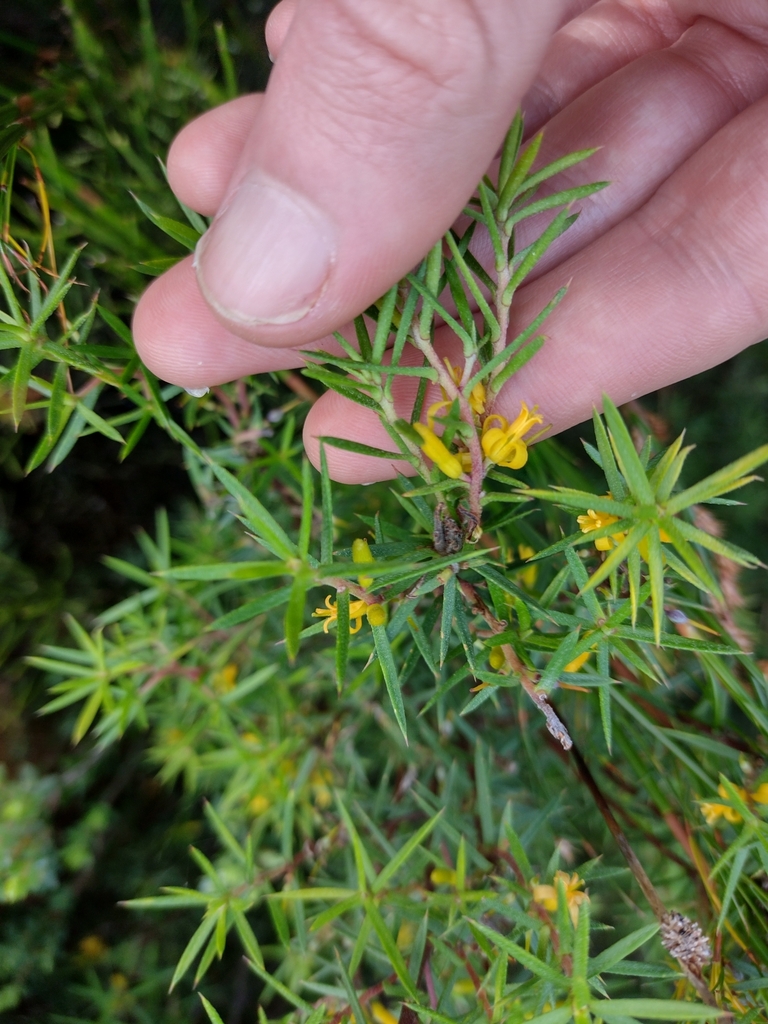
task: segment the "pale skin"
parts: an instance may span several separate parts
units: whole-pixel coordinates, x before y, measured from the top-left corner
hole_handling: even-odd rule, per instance
[[[496,410],[514,419],[522,401],[538,405],[555,432],[587,419],[605,391],[618,404],[716,365],[768,335],[768,2],[762,0],[365,0],[284,0],[271,14],[266,38],[276,65],[266,95],[243,96],[188,124],[173,143],[168,160],[170,183],[178,198],[203,215],[218,215],[194,266],[191,256],[153,283],[137,306],[133,327],[140,355],[160,378],[192,388],[215,385],[244,375],[302,365],[298,349],[328,344],[327,339],[408,271],[456,218],[496,153],[515,110],[522,103],[528,134],[544,126],[543,160],[594,145],[601,151],[557,180],[557,187],[605,178],[613,185],[584,203],[582,216],[519,293],[511,330],[523,328],[563,283],[572,282],[568,295],[546,324],[547,344],[502,392]],[[318,436],[330,433],[390,449],[392,445],[373,413],[329,392],[310,409],[303,438],[311,460],[318,462]],[[362,483],[394,476],[394,464],[328,448],[330,471],[338,480]],[[455,354],[449,330],[437,331],[436,346]],[[410,395],[403,391],[397,400],[406,410]]]

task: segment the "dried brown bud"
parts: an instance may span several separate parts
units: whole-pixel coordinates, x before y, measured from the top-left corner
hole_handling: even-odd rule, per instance
[[[698,924],[676,911],[672,911],[663,918],[660,930],[661,943],[671,955],[689,969],[698,973],[704,965],[711,961],[710,941]]]

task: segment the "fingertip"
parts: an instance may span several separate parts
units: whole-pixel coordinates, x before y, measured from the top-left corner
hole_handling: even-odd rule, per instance
[[[302,364],[303,360],[297,352],[284,349],[264,349],[228,332],[213,316],[198,290],[190,256],[153,281],[141,298],[134,312],[132,327],[136,349],[145,365],[161,379],[188,388],[208,387],[254,373],[292,368]]]
[[[304,425],[303,440],[308,457],[316,469],[320,470],[322,438],[334,437],[361,442],[388,451],[392,451],[392,461],[351,452],[335,447],[326,441],[324,445],[329,474],[337,483],[354,484],[367,484],[395,478],[398,472],[411,476],[413,471],[410,465],[397,458],[397,452],[391,439],[382,426],[376,413],[349,400],[333,391],[328,391],[310,409]]]
[[[268,52],[272,63],[276,61],[295,14],[298,0],[282,0],[270,13],[265,28],[265,35]]]
[[[238,98],[206,112],[185,126],[172,142],[167,159],[167,172],[170,185],[179,200],[202,215],[211,216],[217,212],[226,193],[233,170],[238,161],[261,106],[263,98],[262,94],[250,94]]]

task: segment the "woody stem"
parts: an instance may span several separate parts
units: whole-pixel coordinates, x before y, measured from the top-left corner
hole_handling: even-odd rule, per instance
[[[570,750],[573,744],[567,729],[549,702],[546,694],[538,689],[527,668],[520,660],[511,644],[502,644],[501,648],[507,661],[519,679],[521,685],[533,703],[544,716],[547,728],[551,735],[560,742],[564,750]],[[474,612],[483,618],[495,636],[506,630],[507,624],[496,617],[485,604],[471,583],[459,577],[458,582],[463,595]]]

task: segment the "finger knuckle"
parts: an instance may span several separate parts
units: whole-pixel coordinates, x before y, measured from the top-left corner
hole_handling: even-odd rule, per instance
[[[465,94],[476,90],[493,62],[493,34],[484,5],[473,0],[383,0],[360,5],[356,0],[335,0],[340,13],[367,51],[367,60],[376,57],[382,69],[388,67],[407,81],[426,84],[428,88]]]

